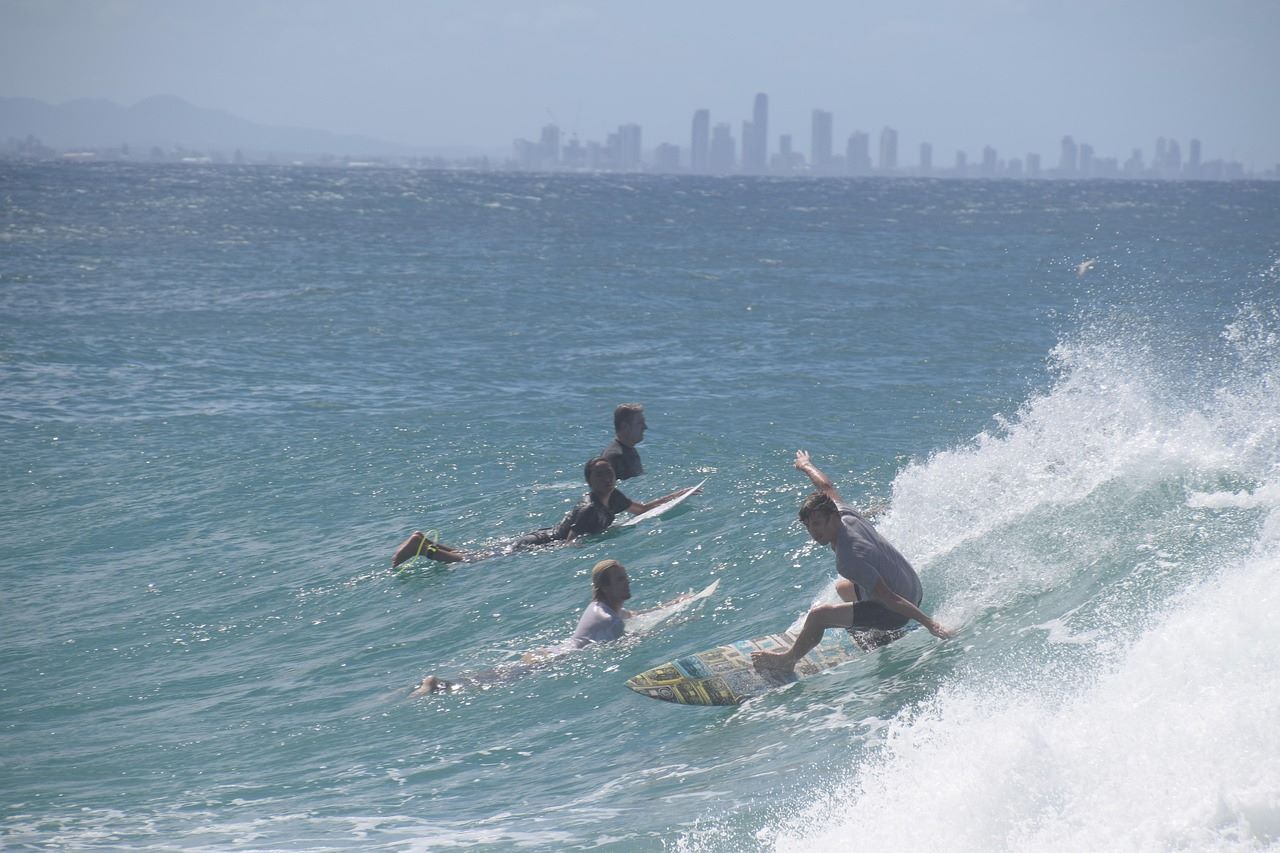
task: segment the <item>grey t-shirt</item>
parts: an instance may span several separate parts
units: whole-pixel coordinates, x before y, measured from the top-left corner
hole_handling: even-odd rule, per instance
[[[918,576],[907,560],[851,506],[842,502],[835,502],[842,522],[833,546],[839,574],[855,583],[858,601],[869,600],[871,592],[880,578],[896,594],[916,605],[921,602],[922,588]]]
[[[593,600],[585,610],[569,643],[575,648],[580,649],[591,643],[605,642],[617,639],[624,633],[624,625],[622,617],[600,601]]]

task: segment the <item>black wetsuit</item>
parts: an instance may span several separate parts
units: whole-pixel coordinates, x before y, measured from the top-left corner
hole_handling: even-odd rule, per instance
[[[615,438],[601,453],[601,457],[609,462],[618,480],[625,480],[639,475],[643,473],[640,455],[634,446],[625,445]]]
[[[628,509],[631,505],[632,501],[616,488],[611,495],[607,505],[601,504],[589,493],[555,527],[541,529],[522,536],[513,545],[516,549],[548,544],[552,542],[580,536],[603,532],[612,524],[616,515]]]

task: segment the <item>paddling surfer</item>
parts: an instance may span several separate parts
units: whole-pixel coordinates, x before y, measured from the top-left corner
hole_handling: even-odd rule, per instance
[[[462,680],[474,683],[490,682],[519,674],[538,664],[570,651],[580,650],[591,644],[611,642],[620,638],[625,632],[625,620],[649,610],[632,612],[622,605],[631,597],[628,574],[624,566],[614,558],[597,562],[592,571],[592,600],[583,613],[571,638],[559,646],[526,653],[519,664],[488,671],[477,676]],[[464,684],[444,680],[429,674],[410,695],[417,696],[438,692],[460,689]],[[691,594],[684,594],[659,607],[670,606],[688,598]]]
[[[612,524],[617,514],[626,511],[639,515],[686,493],[690,488],[685,488],[648,502],[635,502],[616,488],[617,478],[610,463],[605,458],[595,457],[584,465],[584,477],[590,488],[588,493],[555,527],[540,529],[524,535],[502,547],[485,551],[465,551],[430,539],[421,531],[416,531],[398,547],[392,558],[393,568],[418,555],[446,563],[478,560],[504,553],[540,546],[561,545],[583,536],[602,532]]]
[[[814,465],[807,451],[799,450],[796,455],[795,467],[806,475],[818,491],[808,496],[801,505],[798,515],[814,542],[833,548],[840,577],[835,587],[843,603],[817,605],[809,611],[800,632],[791,648],[783,652],[754,652],[752,656],[755,667],[761,671],[791,672],[799,660],[819,643],[826,629],[836,627],[856,632],[865,631],[889,632],[904,627],[911,619],[919,622],[938,638],[945,639],[953,635],[919,609],[923,593],[920,579],[908,561],[868,523],[864,516],[844,501],[828,477]]]

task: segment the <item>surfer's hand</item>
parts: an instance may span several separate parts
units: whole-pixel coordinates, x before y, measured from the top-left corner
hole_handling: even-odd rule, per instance
[[[797,450],[794,464],[797,469],[803,471],[812,464],[810,456],[808,452],[804,450]]]
[[[953,638],[956,632],[944,628],[936,623],[932,621],[926,624],[926,628],[936,637],[944,640]]]

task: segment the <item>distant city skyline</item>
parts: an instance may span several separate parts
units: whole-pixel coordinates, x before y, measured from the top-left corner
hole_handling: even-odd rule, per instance
[[[1029,151],[1002,157],[998,148],[985,143],[979,160],[970,166],[967,150],[957,149],[952,166],[934,165],[934,145],[926,139],[919,143],[919,159],[912,165],[900,160],[899,130],[885,125],[877,134],[877,157],[872,159],[869,132],[859,129],[850,132],[842,156],[837,153],[833,111],[812,108],[808,159],[792,146],[792,133],[779,133],[772,148],[768,137],[770,96],[762,91],[751,100],[751,118],[742,120],[740,138],[732,137],[732,122],[718,122],[711,135],[712,112],[706,107],[694,111],[686,150],[670,140],[658,144],[647,159],[640,144],[644,129],[635,123],[622,126],[603,141],[580,141],[575,134],[566,147],[560,148],[561,130],[554,124],[544,126],[538,143],[518,138],[514,144],[514,165],[525,170],[581,170],[683,172],[705,174],[852,176],[917,176],[995,178],[1102,178],[1235,180],[1250,177],[1280,178],[1280,165],[1253,171],[1240,162],[1219,157],[1205,159],[1199,137],[1187,140],[1188,154],[1184,161],[1180,140],[1157,136],[1148,157],[1142,145],[1132,147],[1123,155],[1099,154],[1092,144],[1067,134],[1060,139],[1055,167],[1044,168],[1041,152]]]
[[[566,137],[556,124],[543,125],[536,140],[518,138],[507,156],[473,156],[464,152],[420,151],[363,136],[342,137],[322,131],[259,125],[221,111],[203,109],[172,96],[156,96],[127,109],[104,101],[82,101],[56,106],[28,99],[0,98],[0,150],[0,159],[39,160],[55,159],[153,162],[306,164],[543,171],[596,171],[816,177],[862,176],[972,178],[1280,179],[1280,167],[1252,171],[1239,162],[1206,157],[1201,139],[1189,139],[1184,160],[1180,140],[1157,137],[1148,157],[1142,145],[1130,149],[1127,157],[1109,156],[1068,134],[1060,140],[1056,162],[1036,152],[1006,156],[988,143],[971,165],[967,151],[956,150],[952,164],[934,162],[934,144],[920,141],[917,161],[908,162],[896,128],[884,127],[876,134],[873,158],[872,134],[858,129],[850,133],[840,155],[832,111],[812,109],[808,158],[794,143],[793,133],[780,132],[773,146],[766,135],[770,122],[768,93],[756,93],[736,138],[730,121],[711,124],[711,109],[694,110],[687,147],[665,141],[646,147],[643,127],[636,123],[622,124],[602,141]]]
[[[812,0],[791,13],[766,0],[652,0],[643,4],[600,3],[593,0],[373,0],[359,4],[338,0],[111,0],[0,0],[0,96],[31,97],[55,104],[97,97],[127,106],[164,93],[261,124],[366,136],[417,148],[451,148],[508,157],[513,138],[539,139],[541,126],[558,126],[563,141],[605,140],[622,125],[640,126],[646,157],[656,158],[656,144],[678,145],[688,156],[693,113],[708,108],[707,155],[730,134],[741,158],[744,122],[766,139],[770,157],[788,135],[791,152],[813,162],[813,109],[833,113],[833,157],[844,157],[851,133],[866,132],[871,160],[878,163],[882,128],[897,130],[899,164],[917,163],[921,142],[931,143],[933,168],[951,167],[957,150],[977,167],[988,144],[1005,160],[1040,151],[1045,169],[1057,167],[1059,141],[1066,134],[1123,163],[1137,145],[1149,153],[1156,138],[1179,139],[1185,160],[1191,138],[1201,138],[1206,158],[1241,162],[1251,170],[1273,169],[1280,160],[1280,111],[1274,108],[1280,76],[1280,4],[1272,0],[1158,0],[1050,2],[1046,0],[912,0],[891,5]],[[768,93],[767,121],[756,122],[751,96]]]

